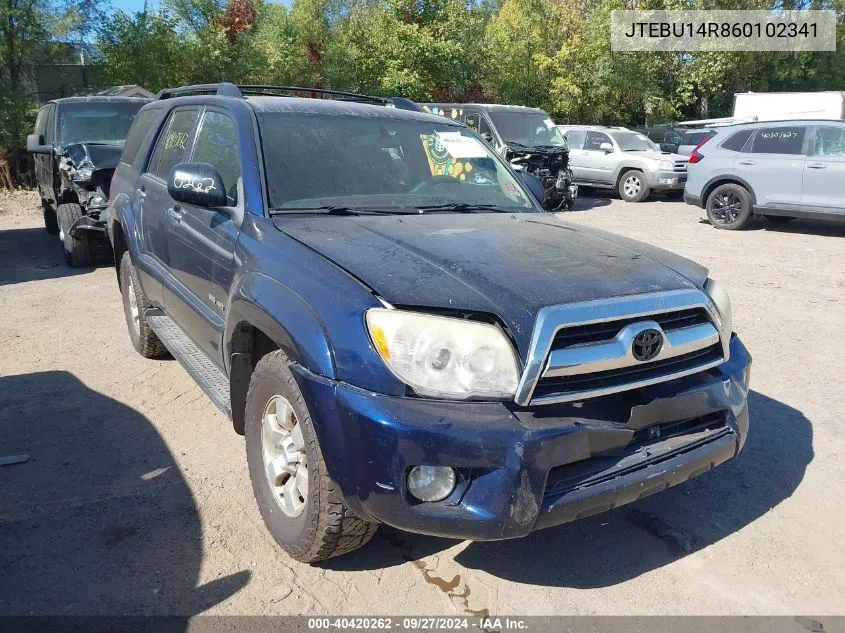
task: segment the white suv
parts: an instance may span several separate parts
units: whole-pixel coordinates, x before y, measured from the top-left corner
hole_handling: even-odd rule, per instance
[[[570,165],[575,183],[585,187],[616,189],[624,201],[639,202],[645,200],[651,191],[682,193],[686,181],[688,157],[661,151],[657,145],[643,134],[619,127],[561,125],[557,127],[566,138],[570,149]]]

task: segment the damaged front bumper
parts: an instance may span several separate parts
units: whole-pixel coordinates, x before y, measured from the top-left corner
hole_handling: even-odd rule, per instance
[[[491,540],[521,537],[537,529],[567,522],[626,504],[697,476],[734,457],[742,447],[748,430],[747,397],[750,355],[736,336],[732,337],[730,360],[715,369],[643,389],[588,401],[521,409],[510,403],[434,401],[420,398],[383,396],[298,371],[296,377],[308,403],[329,474],[340,487],[347,505],[358,515],[408,531],[460,539]],[[408,494],[405,481],[410,467],[420,464],[449,466],[457,470],[459,480],[453,493],[440,503],[421,503]]]

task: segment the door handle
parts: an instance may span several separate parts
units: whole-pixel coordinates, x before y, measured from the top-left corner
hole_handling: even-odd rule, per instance
[[[182,213],[181,209],[178,205],[174,205],[167,210],[170,220],[172,224],[176,224],[180,223],[182,217]]]
[[[738,161],[740,165],[755,165],[756,163],[756,161],[752,160],[741,160],[739,161]]]
[[[142,185],[136,189],[136,192],[140,198],[145,198],[147,194],[146,195],[145,187]]]
[[[808,163],[807,167],[813,169],[824,169],[828,166],[827,165],[823,163]]]

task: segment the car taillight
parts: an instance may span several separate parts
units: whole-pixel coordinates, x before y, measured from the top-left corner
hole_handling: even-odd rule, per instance
[[[703,159],[703,155],[699,153],[699,149],[713,137],[708,136],[697,145],[692,151],[689,158],[689,163],[695,164],[699,162]]]

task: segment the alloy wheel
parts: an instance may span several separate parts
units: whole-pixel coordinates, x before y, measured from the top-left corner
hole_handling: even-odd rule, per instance
[[[712,215],[717,222],[721,224],[732,224],[738,219],[742,212],[743,203],[739,195],[732,191],[726,191],[714,197],[712,208]]]
[[[308,469],[306,448],[301,426],[289,401],[281,396],[275,395],[266,403],[262,420],[262,455],[266,479],[273,493],[273,498],[283,513],[292,518],[299,516],[304,510],[308,497]]]
[[[626,178],[623,184],[623,189],[626,195],[627,196],[632,198],[639,194],[641,187],[641,183],[640,179],[636,176],[630,176]]]

